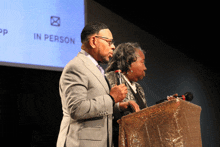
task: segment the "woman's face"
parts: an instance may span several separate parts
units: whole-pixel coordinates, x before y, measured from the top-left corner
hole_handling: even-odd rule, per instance
[[[131,64],[131,66],[127,73],[127,75],[126,75],[129,80],[129,81],[133,81],[136,82],[143,79],[145,75],[145,72],[147,69],[145,65],[145,56],[142,51],[138,49],[136,52],[136,54],[137,60]]]

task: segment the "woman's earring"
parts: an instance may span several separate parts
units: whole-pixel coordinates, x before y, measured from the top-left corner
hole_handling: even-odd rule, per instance
[[[133,73],[133,70],[130,70],[131,73]],[[127,74],[128,75],[129,75],[128,71]]]

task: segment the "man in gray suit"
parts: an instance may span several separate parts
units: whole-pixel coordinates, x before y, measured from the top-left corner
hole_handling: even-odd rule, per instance
[[[97,22],[93,23],[90,23],[85,26],[81,34],[82,49],[75,58],[68,63],[63,70],[60,80],[59,90],[62,102],[63,117],[57,142],[57,147],[112,147],[112,121],[113,105],[118,102],[120,102],[126,97],[127,89],[124,84],[114,86],[111,90],[104,76],[104,71],[98,63],[107,63],[112,55],[115,48],[113,41],[113,37],[111,32],[105,24]]]

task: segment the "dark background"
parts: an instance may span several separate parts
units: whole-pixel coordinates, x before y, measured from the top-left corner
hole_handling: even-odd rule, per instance
[[[219,105],[218,90],[220,82],[219,77],[220,73],[218,63],[218,47],[216,44],[218,35],[217,33],[216,20],[217,22],[215,3],[188,3],[184,2],[172,3],[159,3],[151,4],[146,1],[135,1],[123,3],[115,0],[94,0],[98,3],[114,12],[135,25],[155,36],[170,46],[185,54],[188,58],[201,66],[194,75],[198,75],[201,84],[197,87],[203,87],[197,90],[203,90],[206,95],[212,94],[211,98],[203,99],[200,101],[196,99],[192,102],[203,107],[201,121],[203,145],[208,147],[212,142],[212,146],[219,146]],[[53,71],[2,66],[0,66],[0,109],[1,117],[0,122],[1,144],[5,143],[9,146],[19,145],[26,146],[55,146],[60,124],[62,117],[62,108],[59,93],[59,80],[61,72],[57,71]],[[151,88],[145,90],[148,100],[149,106],[153,105],[157,99],[164,98],[167,88],[174,92],[178,91],[172,87],[167,87],[166,81],[172,80],[175,75],[186,77],[183,81],[189,81],[194,78],[186,72],[184,74],[180,67],[176,69],[175,74],[169,73],[156,77],[149,75],[147,81],[148,85],[142,81],[142,86]],[[160,72],[160,69],[164,71],[162,66],[157,69],[150,68],[150,63],[154,64],[154,61],[148,62],[149,71]],[[168,79],[163,82],[162,84],[161,79]],[[177,60],[183,57],[176,56]],[[158,92],[161,97],[155,96]],[[180,78],[175,81],[182,82]],[[202,74],[198,73],[202,68]],[[204,106],[210,107],[207,110]],[[211,125],[205,122],[211,122]]]
[[[155,36],[162,41],[185,54],[196,61],[201,63],[210,69],[215,72],[220,73],[220,67],[218,66],[219,60],[217,40],[218,35],[217,30],[217,13],[217,9],[216,7],[217,3],[211,2],[171,2],[163,1],[153,3],[148,1],[138,0],[123,3],[123,1],[113,0],[94,0],[119,15],[125,19],[136,25],[147,32]]]

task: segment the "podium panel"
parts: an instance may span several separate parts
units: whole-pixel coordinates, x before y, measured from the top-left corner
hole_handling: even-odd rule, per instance
[[[158,104],[144,109],[138,112],[132,113],[128,115],[124,116],[118,121],[119,125],[119,147],[202,147],[201,135],[200,126],[200,119],[201,107],[186,101],[179,99],[175,99],[173,100]]]

